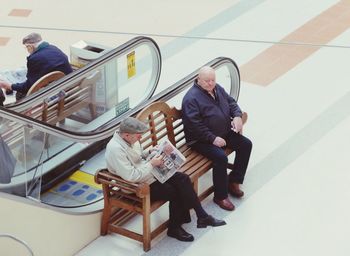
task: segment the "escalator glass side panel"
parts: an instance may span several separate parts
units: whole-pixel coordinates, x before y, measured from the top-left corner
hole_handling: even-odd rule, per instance
[[[216,82],[219,84],[237,101],[239,96],[240,88],[240,75],[239,70],[236,64],[232,59],[223,57],[219,57],[203,65],[204,66],[211,66],[215,70],[216,76]],[[193,84],[198,75],[199,68],[176,83],[169,87],[163,91],[155,95],[142,106],[141,105],[140,109],[155,101],[161,100],[166,102],[175,107],[181,109],[181,102],[183,97]]]
[[[44,202],[55,206],[55,203],[50,202],[50,197],[47,191],[61,190],[66,187],[64,182],[70,179],[70,175],[81,168],[83,164],[95,155],[99,153],[103,156],[103,146],[105,142],[115,131],[118,127],[120,120],[124,117],[115,115],[115,109],[110,109],[101,115],[111,115],[104,120],[109,120],[107,127],[103,120],[100,122],[90,122],[97,134],[92,136],[90,132],[84,133],[82,128],[80,128],[81,133],[61,129],[60,127],[67,125],[65,121],[54,126],[23,117],[17,116],[18,114],[5,109],[0,109],[0,115],[3,119],[0,126],[1,132],[5,141],[8,143],[17,160],[15,175],[12,179],[10,184],[0,184],[0,190],[15,194],[19,194],[40,201],[46,200]],[[159,100],[163,100],[174,106],[180,108],[182,96],[192,85],[198,74],[198,69],[164,91],[156,95],[141,104],[134,107],[128,111],[127,115],[134,115],[150,103]],[[230,92],[233,97],[237,98],[238,94],[233,96],[231,92],[239,92],[239,74],[232,60],[224,58],[218,58],[206,64],[212,66],[217,72],[217,82]],[[102,199],[102,194],[100,197],[91,195],[85,203],[90,204]],[[78,205],[59,203],[58,207],[78,207]],[[69,191],[73,193],[78,190],[73,196],[79,196],[82,188],[74,187],[77,189]],[[11,144],[11,140],[17,142]],[[84,137],[93,136],[88,139]],[[69,162],[71,165],[64,165]],[[89,194],[94,194],[90,190]],[[234,73],[234,79],[231,77]]]
[[[87,125],[89,129],[85,129],[85,127],[74,127],[74,120],[66,124],[66,120],[62,120],[55,125],[48,125],[48,124],[20,114],[7,109],[0,109],[0,116],[1,116],[20,124],[26,124],[32,126],[41,131],[46,132],[52,135],[64,138],[68,138],[73,141],[83,142],[87,142],[89,143],[102,140],[112,136],[122,118],[129,115],[134,115],[146,106],[155,101],[160,100],[166,101],[176,97],[178,97],[192,86],[194,81],[198,75],[198,69],[184,78],[148,100],[143,102],[135,107],[133,106],[128,112],[121,114],[120,113],[116,114],[116,108],[112,108],[103,113],[102,117],[92,121]],[[231,59],[220,57],[206,64],[211,66],[218,71],[218,77],[217,82],[225,88],[230,88],[231,95],[235,98],[238,98],[239,88],[239,73],[237,67]],[[70,125],[71,124],[73,128],[69,129],[63,129],[62,127]],[[232,78],[234,73],[234,79]],[[236,94],[235,96],[232,92]]]
[[[56,136],[26,125],[1,117],[0,133],[4,143],[9,147],[11,155],[15,158],[15,167],[9,181],[5,183],[0,181],[0,191],[6,192],[17,195],[30,197],[39,201],[42,183],[42,177],[56,166],[84,148],[86,144],[76,143],[69,139]],[[62,175],[64,174],[65,170],[62,170]]]
[[[7,108],[50,124],[58,126],[68,131],[80,131],[87,132],[96,128],[96,123],[104,123],[124,113],[150,98],[155,90],[159,80],[161,67],[161,58],[159,49],[155,42],[149,38],[143,37],[139,37],[134,39],[115,49],[108,52],[86,66],[64,77],[45,88],[30,96],[26,97],[23,101]]]

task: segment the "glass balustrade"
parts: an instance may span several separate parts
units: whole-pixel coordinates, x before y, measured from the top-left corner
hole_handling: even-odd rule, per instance
[[[66,130],[77,130],[84,129],[84,131],[92,130],[96,127],[96,123],[106,122],[114,117],[123,113],[151,97],[156,87],[159,80],[161,68],[161,56],[157,45],[150,38],[144,37],[138,37],[131,40],[117,48],[110,51],[83,67],[51,84],[19,102],[7,106],[7,108],[50,124],[59,126]]]
[[[9,147],[17,162],[14,174],[10,184],[0,184],[0,190],[30,198],[42,202],[62,207],[76,207],[86,204],[90,204],[102,198],[102,194],[96,189],[91,189],[83,196],[91,200],[71,200],[67,203],[68,193],[75,193],[77,198],[86,191],[84,187],[73,190],[74,180],[64,182],[57,188],[57,184],[68,177],[103,149],[106,143],[116,130],[121,120],[126,116],[133,115],[152,102],[159,100],[167,101],[171,105],[180,108],[182,96],[192,85],[198,74],[198,70],[195,71],[178,82],[170,86],[165,90],[140,104],[133,100],[134,104],[130,104],[128,108],[118,113],[117,104],[96,114],[96,118],[89,120],[90,111],[88,107],[68,116],[54,124],[48,124],[6,109],[0,109],[1,123],[1,134],[4,140]],[[217,81],[237,99],[239,92],[239,72],[234,62],[227,58],[218,58],[206,64],[212,66],[217,72]],[[66,192],[66,198],[62,198],[62,201],[55,199],[53,204],[52,195],[48,195],[47,191],[55,192]],[[130,99],[129,95],[134,91],[129,85],[125,83],[125,94],[118,92],[118,97],[123,94],[125,99]],[[146,70],[143,76],[148,75]],[[149,88],[145,85],[144,89]]]

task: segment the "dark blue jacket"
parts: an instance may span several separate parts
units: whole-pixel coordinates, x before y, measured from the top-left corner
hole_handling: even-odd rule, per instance
[[[36,51],[35,51],[27,57],[27,79],[25,82],[21,83],[12,84],[12,89],[20,92],[25,95],[30,88],[38,79],[47,74],[53,71],[61,71],[66,74],[70,73],[73,71],[69,63],[67,56],[59,49],[55,46],[51,45],[46,42],[42,42],[38,47]]]
[[[236,102],[220,85],[216,84],[215,91],[216,95],[216,99],[214,99],[195,82],[194,84],[189,90],[184,97],[182,103],[182,118],[184,126],[185,137],[187,142],[193,142],[197,141],[205,143],[212,143],[217,136],[225,138],[231,130],[231,117],[242,116],[242,112]]]

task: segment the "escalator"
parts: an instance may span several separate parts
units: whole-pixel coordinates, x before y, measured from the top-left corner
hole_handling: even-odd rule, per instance
[[[144,37],[136,37],[110,51],[81,68],[16,103],[6,105],[6,109],[43,121],[66,130],[89,130],[99,126],[101,122],[106,123],[115,116],[133,108],[151,97],[156,89],[160,77],[161,67],[161,57],[159,48],[152,38]],[[22,186],[16,187],[17,180],[20,184],[23,175],[32,172],[37,175],[39,162],[49,158],[53,158],[59,151],[71,148],[71,142],[62,142],[58,149],[47,146],[53,138],[42,135],[33,135],[34,131],[29,131],[23,123],[2,121],[0,125],[0,133],[5,142],[15,149],[14,154],[18,160],[12,183],[9,188],[5,183],[0,189],[19,195],[27,195],[34,188]],[[133,67],[135,72],[130,76],[128,68],[129,55],[133,56]],[[33,156],[33,152],[47,148],[45,155]],[[71,169],[61,171],[58,167],[57,176],[64,177]],[[137,88],[137,93],[130,95],[126,94],[127,88]],[[67,112],[64,116],[60,113],[59,108],[61,101],[66,105],[63,112]],[[51,173],[55,173],[56,168],[52,166],[47,169],[54,169]],[[44,106],[47,115],[44,121]],[[89,92],[92,97],[85,97]],[[49,178],[52,183],[56,180]]]
[[[160,77],[161,69],[161,56],[159,48],[155,41],[148,37],[140,36],[132,39],[114,49],[110,50],[100,57],[92,61],[85,66],[53,82],[48,86],[32,94],[17,102],[6,105],[6,108],[21,113],[27,114],[45,102],[55,99],[63,92],[75,85],[80,84],[85,80],[95,75],[98,79],[95,81],[96,85],[95,99],[96,109],[100,114],[107,111],[118,102],[128,97],[131,108],[145,100],[150,98],[157,86]],[[125,87],[132,87],[137,88],[137,92],[131,97],[125,94]],[[134,72],[130,72],[130,65],[133,71]]]
[[[16,173],[10,184],[0,184],[0,190],[30,198],[42,203],[72,211],[85,212],[93,211],[102,206],[101,201],[103,196],[99,187],[93,183],[93,176],[97,169],[105,166],[104,159],[104,150],[105,146],[117,128],[121,120],[128,116],[134,115],[152,102],[160,100],[165,101],[174,106],[180,108],[183,95],[193,83],[199,71],[196,70],[176,83],[154,96],[130,107],[124,112],[117,111],[117,106],[113,106],[107,111],[101,114],[95,119],[77,128],[72,124],[75,120],[66,119],[64,124],[50,125],[21,114],[9,109],[0,109],[1,124],[1,134],[7,133],[4,128],[19,125],[22,140],[11,149],[17,160]],[[211,66],[216,70],[217,82],[225,88],[234,98],[238,99],[240,84],[240,78],[237,66],[231,59],[222,57],[213,60],[206,64]],[[128,97],[133,95],[137,89],[128,86],[124,93]],[[69,129],[66,127],[74,127]]]

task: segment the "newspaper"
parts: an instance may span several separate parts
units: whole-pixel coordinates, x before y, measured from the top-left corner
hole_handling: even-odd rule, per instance
[[[21,67],[14,70],[8,70],[0,71],[0,80],[2,80],[6,81],[11,84],[17,83],[21,83],[26,81],[27,70],[26,67]]]
[[[59,101],[64,98],[67,94],[65,91],[61,90],[60,92],[46,99],[45,102],[48,104],[53,104]]]
[[[148,158],[148,160],[152,159],[153,157],[161,155],[164,162],[162,166],[156,167],[153,168],[152,173],[159,182],[163,183],[167,180],[183,165],[186,160],[185,156],[175,147],[174,147],[170,141],[166,140],[164,140],[159,146],[152,151]]]

